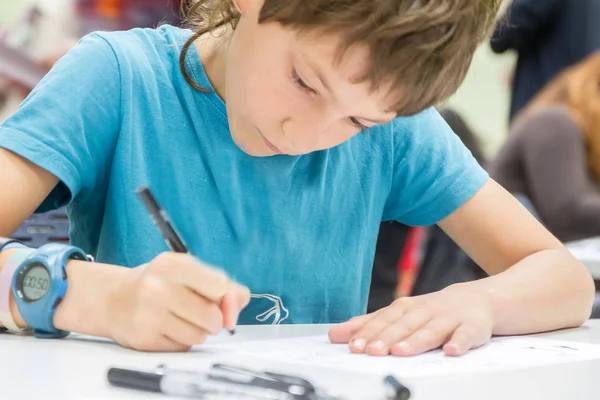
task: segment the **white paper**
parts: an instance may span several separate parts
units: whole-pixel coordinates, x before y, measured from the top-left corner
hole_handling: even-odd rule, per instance
[[[486,372],[576,361],[590,359],[600,359],[600,345],[526,337],[494,338],[483,347],[469,352],[461,357],[447,357],[440,349],[412,357],[376,357],[360,354],[351,354],[347,345],[335,345],[330,343],[325,335],[307,337],[261,341],[253,341],[206,346],[217,353],[221,350],[229,355],[233,351],[240,355],[281,362],[364,372],[376,374],[396,374],[407,377],[438,376],[479,372]]]

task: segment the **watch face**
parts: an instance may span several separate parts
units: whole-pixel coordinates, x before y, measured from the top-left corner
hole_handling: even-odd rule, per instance
[[[20,285],[21,293],[23,294],[24,300],[32,302],[40,299],[48,292],[50,281],[50,276],[46,267],[40,263],[35,263],[28,266],[21,277]]]

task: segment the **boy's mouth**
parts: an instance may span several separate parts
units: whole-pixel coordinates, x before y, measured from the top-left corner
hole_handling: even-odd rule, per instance
[[[268,147],[274,152],[277,154],[283,154],[283,152],[266,138],[258,128],[257,129],[257,130],[263,141],[266,145]]]

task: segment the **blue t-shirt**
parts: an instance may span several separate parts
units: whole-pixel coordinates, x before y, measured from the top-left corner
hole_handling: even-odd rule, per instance
[[[233,278],[250,288],[254,297],[240,319],[240,323],[336,323],[365,312],[380,221],[395,220],[412,225],[428,225],[438,222],[466,202],[486,181],[487,175],[434,109],[373,128],[332,149],[299,156],[252,157],[239,150],[230,136],[225,104],[217,94],[196,92],[184,79],[178,64],[181,47],[192,32],[166,25],[157,29],[136,29],[126,32],[89,34],[60,61],[23,103],[18,111],[0,126],[0,145],[28,159],[57,176],[61,182],[37,211],[42,211],[68,204],[71,240],[102,262],[132,267],[146,263],[168,248],[134,192],[140,186],[148,184],[195,256],[209,264],[223,268]],[[201,86],[212,88],[193,45],[186,59],[191,75]]]

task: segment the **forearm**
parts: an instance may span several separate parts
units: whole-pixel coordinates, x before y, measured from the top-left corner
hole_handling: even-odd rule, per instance
[[[117,285],[127,277],[128,269],[111,265],[71,260],[67,265],[68,289],[65,298],[58,307],[54,316],[54,324],[58,329],[96,336],[109,337],[110,316],[108,310],[110,300],[116,289]],[[15,301],[11,293],[10,298],[10,308],[14,321],[21,327],[28,327],[20,314]],[[18,250],[11,249],[0,253],[0,270],[11,254]]]
[[[467,283],[484,291],[490,300],[494,319],[493,333],[499,335],[525,334],[579,326],[585,322],[590,316],[594,293],[594,283],[587,269],[565,249],[549,249],[532,254],[502,273],[475,282]]]

